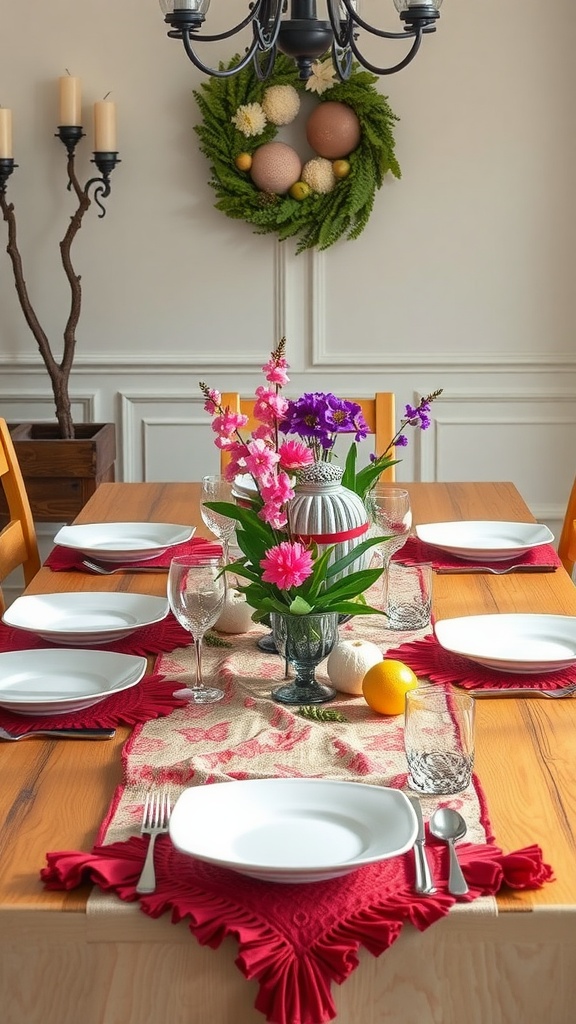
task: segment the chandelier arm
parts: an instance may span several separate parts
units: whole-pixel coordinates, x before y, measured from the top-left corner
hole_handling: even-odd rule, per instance
[[[347,20],[350,24],[350,36],[352,35],[353,27],[357,26],[370,34],[381,38],[394,39],[410,38],[420,32],[421,28],[407,29],[401,32],[392,32],[377,28],[364,20],[353,6],[351,0],[339,0],[349,16]],[[329,12],[331,15],[331,2],[329,1]],[[434,31],[435,27],[428,30]],[[332,23],[332,17],[330,19]]]
[[[341,47],[335,39],[331,49],[332,62],[340,81],[345,82],[349,80],[352,71],[353,61],[352,51],[349,46]]]
[[[225,40],[237,34],[252,23],[259,23],[258,15],[261,9],[267,4],[274,3],[276,8],[272,18],[279,21],[282,10],[282,0],[254,0],[246,17],[233,27],[221,33],[210,35],[195,36],[199,42],[215,42]],[[173,37],[177,38],[195,30],[191,30],[189,24],[171,30],[167,33],[169,37]],[[174,23],[168,15],[165,19],[170,25]]]
[[[253,59],[253,67],[257,78],[261,81],[266,81],[271,74],[275,63],[277,52],[277,48],[275,44],[266,52],[266,61],[263,67],[261,65],[258,57],[258,53],[255,53]]]
[[[353,30],[353,21],[349,16],[343,24],[341,17],[337,16],[335,0],[327,0],[327,10],[334,37],[333,48],[334,53],[334,46],[343,49],[347,49],[349,45],[349,39]],[[344,28],[341,27],[344,23]]]
[[[275,11],[273,15],[267,17],[267,7],[264,11],[264,21],[272,22],[272,29],[266,33],[259,18],[254,17],[253,24],[253,29],[254,35],[258,40],[258,49],[263,52],[268,53],[270,50],[275,49],[281,26],[282,0],[275,0]]]
[[[231,77],[243,69],[251,62],[258,51],[258,40],[255,38],[238,64],[235,64],[233,68],[226,70],[212,68],[202,62],[193,49],[190,43],[190,39],[187,33],[182,34],[183,45],[187,55],[193,64],[203,73],[218,78],[226,78]],[[208,41],[208,37],[203,37],[202,41]]]
[[[368,62],[359,50],[353,37],[350,39],[350,48],[362,66],[373,74],[380,76],[390,75],[401,70],[409,64],[416,55],[421,45],[423,33],[423,29],[417,29],[414,33],[406,34],[415,36],[413,44],[408,53],[403,60],[388,68],[384,68],[378,67]]]

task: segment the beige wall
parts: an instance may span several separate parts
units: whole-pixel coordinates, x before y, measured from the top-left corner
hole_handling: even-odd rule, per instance
[[[551,9],[537,0],[445,0],[437,34],[427,38],[414,64],[380,84],[401,120],[395,133],[403,180],[389,180],[378,195],[370,225],[357,241],[340,243],[326,253],[295,256],[291,244],[253,235],[248,225],[229,220],[213,208],[206,161],[198,149],[192,127],[198,115],[192,92],[201,80],[177,42],[168,40],[156,0],[32,0],[26,5],[4,4],[0,41],[0,103],[13,109],[15,158],[19,165],[9,184],[9,198],[15,203],[29,289],[45,329],[58,340],[69,302],[57,247],[73,207],[65,187],[64,148],[53,136],[57,122],[57,78],[66,68],[83,79],[86,137],[78,151],[81,180],[92,175],[91,104],[110,90],[118,105],[120,164],[115,171],[105,219],[90,210],[73,251],[85,287],[73,388],[78,419],[115,419],[119,429],[119,473],[127,479],[196,477],[217,463],[198,393],[198,379],[251,394],[266,354],[283,332],[287,333],[294,394],[305,386],[368,394],[376,389],[396,391],[400,405],[443,385],[434,430],[407,451],[398,475],[405,478],[498,478],[515,480],[536,514],[556,530],[575,471],[574,198],[576,72],[573,53],[576,4],[561,0]],[[17,303],[7,256],[0,255],[0,411],[9,419],[52,418],[49,387]],[[398,28],[393,4],[364,0],[364,13],[391,30]],[[247,9],[243,0],[213,5],[221,22]],[[382,43],[382,62],[397,61],[401,45]]]

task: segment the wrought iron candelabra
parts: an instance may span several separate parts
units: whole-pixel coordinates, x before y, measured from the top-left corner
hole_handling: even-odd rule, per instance
[[[69,391],[69,384],[76,344],[76,331],[80,315],[82,294],[80,276],[75,273],[71,258],[72,243],[93,200],[100,209],[99,218],[104,217],[106,211],[102,201],[110,195],[110,175],[120,160],[116,151],[95,151],[92,160],[101,174],[88,179],[83,189],[78,180],[75,165],[76,146],[84,135],[82,126],[59,126],[56,135],[65,146],[68,154],[67,162],[68,190],[76,194],[77,206],[60,246],[61,260],[70,286],[71,298],[70,308],[63,334],[63,349],[60,361],[54,356],[50,342],[39,321],[30,300],[25,280],[21,255],[18,247],[16,217],[13,203],[7,201],[7,182],[17,166],[13,158],[0,157],[0,208],[8,227],[8,239],[7,252],[11,260],[18,299],[27,323],[36,341],[51,381],[60,433],[62,438],[74,438],[74,432]]]

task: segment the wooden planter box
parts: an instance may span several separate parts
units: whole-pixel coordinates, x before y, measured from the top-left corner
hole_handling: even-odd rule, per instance
[[[26,485],[34,519],[41,522],[69,522],[74,519],[101,482],[114,482],[116,453],[115,424],[77,424],[76,438],[72,440],[59,438],[57,424],[45,423],[10,424],[10,431]],[[0,503],[0,515],[7,513],[6,506]]]

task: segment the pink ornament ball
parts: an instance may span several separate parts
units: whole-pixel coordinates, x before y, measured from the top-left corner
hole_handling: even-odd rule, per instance
[[[306,126],[306,134],[308,142],[314,151],[323,157],[332,160],[344,157],[351,153],[359,144],[361,136],[360,122],[355,112],[346,104],[333,101],[326,101],[319,104],[309,116]]]
[[[252,180],[257,188],[262,191],[281,195],[286,193],[295,182],[299,180],[301,172],[301,161],[295,150],[285,143],[273,141],[262,145],[254,151],[250,173]]]

